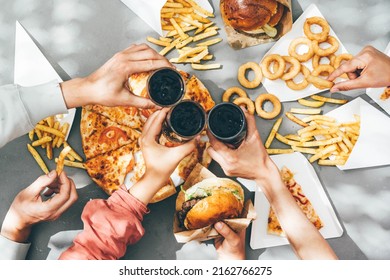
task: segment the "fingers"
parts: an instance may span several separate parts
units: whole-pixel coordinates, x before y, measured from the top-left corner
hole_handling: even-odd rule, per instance
[[[194,139],[179,146],[172,148],[170,148],[171,150],[181,157],[181,159],[185,157],[189,154],[195,149],[196,145],[199,140],[198,138],[194,138]]]
[[[49,174],[38,177],[30,186],[26,188],[25,192],[29,193],[32,196],[39,196],[42,191],[47,187],[55,183],[58,177],[57,178],[57,174],[54,170],[49,173]]]
[[[342,64],[334,71],[329,75],[328,80],[331,81],[335,80],[338,77],[345,73],[351,73],[356,71],[357,70],[362,69],[366,66],[364,62],[359,59],[355,57],[355,58],[352,59]]]
[[[330,91],[333,93],[333,92],[342,91],[346,91],[359,88],[363,88],[367,86],[364,78],[363,77],[359,77],[359,78],[338,83],[337,83],[332,87]]]
[[[229,244],[230,245],[234,247],[239,245],[240,243],[240,236],[234,232],[231,228],[224,223],[223,222],[219,222],[214,225],[214,227],[218,233],[222,235]]]
[[[212,148],[217,152],[228,152],[230,150],[227,145],[226,145],[222,142],[217,139],[211,134],[209,130],[207,130],[207,134]]]
[[[249,139],[253,134],[258,133],[256,125],[256,123],[254,115],[249,114],[248,112],[244,112],[245,114],[246,119],[247,123],[247,137],[245,138]]]
[[[74,199],[75,186],[73,182],[74,181],[69,178],[68,178],[65,171],[63,171],[59,177],[59,193],[58,193],[50,199],[44,202],[49,207],[52,209],[60,209],[70,198]]]
[[[172,66],[169,62],[169,61],[164,58],[165,59],[154,59],[156,60],[150,59],[146,60],[142,60],[135,62],[133,62],[131,66],[129,62],[129,65],[128,73],[137,73],[151,71],[161,68],[166,67],[172,67]]]
[[[142,142],[147,143],[151,142],[149,141],[155,142],[157,137],[160,133],[161,132],[162,124],[164,121],[169,110],[169,108],[165,108],[161,110],[156,112],[150,117],[149,118],[144,127],[144,129],[142,137],[143,138]]]
[[[134,93],[126,92],[125,95],[127,98],[123,105],[126,106],[126,105],[131,106],[138,108],[147,109],[152,109],[156,107],[156,106],[150,99],[138,96],[133,94]]]
[[[54,215],[54,218],[56,218],[63,214],[67,209],[77,201],[78,197],[76,188],[75,184],[73,180],[69,179],[70,187],[70,192],[68,198],[65,203],[60,206]]]

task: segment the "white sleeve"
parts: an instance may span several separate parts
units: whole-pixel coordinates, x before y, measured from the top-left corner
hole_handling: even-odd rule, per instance
[[[16,85],[6,85],[0,87],[0,148],[10,141],[26,133],[32,129],[38,121],[46,117],[67,112],[67,108],[65,103],[59,83],[55,81],[32,87],[23,87]]]
[[[23,260],[27,257],[26,256],[31,244],[29,243],[21,243],[15,242],[4,237],[4,236],[0,235],[0,260]]]

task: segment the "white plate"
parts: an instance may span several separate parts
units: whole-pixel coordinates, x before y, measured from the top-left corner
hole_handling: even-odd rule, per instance
[[[304,194],[308,197],[317,213],[325,225],[320,231],[320,232],[324,238],[332,238],[339,237],[343,234],[343,230],[340,224],[329,200],[316,174],[314,169],[304,156],[300,153],[292,153],[294,154],[275,155],[270,157],[280,169],[284,166],[288,167],[294,174],[294,178],[301,186]],[[258,249],[289,244],[287,238],[274,235],[267,234],[268,218],[270,206],[269,203],[264,195],[260,190],[255,193],[255,201],[254,205],[257,213],[257,219],[253,222],[251,234],[250,245],[252,249]]]
[[[294,23],[292,27],[291,31],[286,34],[276,42],[272,48],[267,52],[265,56],[269,54],[273,54],[288,55],[288,49],[290,44],[293,39],[300,37],[306,37],[303,30],[304,23],[307,18],[311,17],[316,16],[324,18],[324,17],[319,10],[315,4],[311,4],[303,13]],[[316,93],[322,92],[328,89],[322,90],[318,89],[312,85],[310,85],[306,88],[302,90],[298,91],[290,89],[286,84],[284,80],[279,79],[271,80],[264,78],[263,81],[263,85],[267,91],[275,95],[279,98],[281,102],[295,101],[295,100],[309,96]],[[338,51],[334,54],[348,53],[347,51],[337,36],[330,27],[330,35],[334,37],[339,41],[340,45]],[[311,58],[308,62],[302,63],[312,71],[312,62]],[[343,80],[339,78],[335,82]],[[299,52],[300,46],[297,49]]]
[[[384,88],[369,88],[366,90],[366,94],[372,99],[380,106],[386,111],[386,113],[390,115],[390,98],[386,100],[381,100],[380,97],[383,92],[386,89]],[[386,54],[389,56],[390,56],[390,41],[384,52]]]

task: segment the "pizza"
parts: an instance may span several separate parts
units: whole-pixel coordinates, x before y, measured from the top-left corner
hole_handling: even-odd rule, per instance
[[[390,98],[390,87],[387,87],[383,92],[380,97],[381,100],[388,100],[386,99]]]
[[[281,171],[281,176],[283,181],[285,185],[289,190],[295,199],[298,205],[306,216],[318,230],[323,227],[323,223],[313,207],[310,201],[303,192],[301,186],[295,181],[293,173],[287,167],[283,167]],[[269,214],[267,233],[280,236],[285,236],[285,234],[271,206]]]
[[[110,151],[115,150],[125,145],[132,144],[138,147],[137,141],[140,135],[140,132],[130,127],[118,124],[112,121],[104,116],[92,111],[89,111],[84,108],[82,111],[82,122],[80,123],[80,127],[83,150],[87,160]]]
[[[98,105],[83,106],[81,117],[80,129],[82,140],[83,150],[87,159],[85,166],[89,175],[98,186],[109,195],[119,188],[123,183],[129,188],[141,179],[145,172],[146,168],[142,153],[138,144],[138,140],[142,132],[143,124],[154,111],[150,109],[138,109],[134,107],[126,106],[109,107]],[[176,193],[176,186],[184,182],[195,166],[199,163],[208,168],[211,158],[206,151],[210,141],[204,135],[194,151],[182,160],[164,187],[160,189],[152,199],[151,203],[160,201]],[[183,71],[179,71],[186,82],[186,92],[184,98],[193,100],[200,103],[206,111],[210,110],[215,104],[208,90],[198,78]],[[128,89],[137,96],[148,97],[146,85],[151,72],[146,72],[130,75],[128,82]],[[160,141],[160,145],[173,146],[173,144],[166,141]]]
[[[134,159],[132,151],[133,149],[133,145],[126,145],[119,148],[97,156],[91,159],[86,161],[85,166],[89,175],[95,183],[101,187],[109,196],[120,187],[123,183],[127,174],[133,169],[134,163]]]

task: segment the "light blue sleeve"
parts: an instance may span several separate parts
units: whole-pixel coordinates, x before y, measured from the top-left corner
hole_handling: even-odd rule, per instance
[[[0,235],[0,260],[23,260],[25,259],[31,244],[29,243],[21,243],[15,242],[4,237],[4,236]]]
[[[67,109],[59,83],[56,80],[48,83],[32,87],[23,87],[16,85],[5,85],[0,87],[0,148],[10,141],[28,132],[34,128],[35,124],[44,118],[53,115],[67,113]]]

